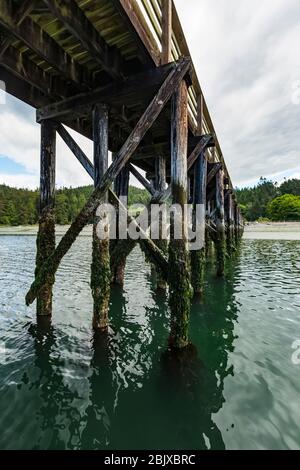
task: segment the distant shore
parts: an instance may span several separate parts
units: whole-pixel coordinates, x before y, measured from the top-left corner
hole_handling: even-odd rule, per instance
[[[287,240],[300,240],[300,222],[274,222],[260,223],[254,222],[252,223],[247,223],[245,227],[244,236],[245,239],[267,239],[274,240],[278,239]],[[6,226],[0,227],[0,235],[13,235],[32,236],[37,234],[38,226],[34,225],[35,226]],[[56,229],[56,234],[59,236],[64,234],[69,227],[68,225],[62,226],[57,224]],[[90,225],[84,228],[79,236],[91,236],[92,232],[92,226]]]
[[[254,222],[252,223],[247,223],[245,227],[244,236],[245,239],[254,239],[287,240],[300,240],[300,222],[270,222],[262,223]]]

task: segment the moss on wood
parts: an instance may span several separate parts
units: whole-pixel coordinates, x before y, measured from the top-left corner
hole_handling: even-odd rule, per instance
[[[95,221],[93,229],[93,247],[91,271],[91,288],[94,301],[93,324],[94,329],[103,331],[107,330],[109,322],[110,285],[111,279],[110,261],[109,238],[103,239],[99,239],[96,232],[97,221]]]
[[[39,229],[36,243],[37,247],[35,275],[37,275],[41,266],[42,266],[44,262],[53,252],[55,248],[55,222],[54,209],[45,208],[42,212],[39,221]],[[37,299],[37,316],[52,316],[52,296],[53,298],[52,290],[55,279],[55,275],[48,275],[45,284],[39,292]]]
[[[169,244],[169,263],[172,268],[169,273],[169,280],[170,288],[169,303],[171,311],[171,323],[170,346],[176,349],[180,349],[189,345],[189,326],[190,306],[193,290],[190,281],[190,271],[189,254],[184,240],[171,240]]]
[[[205,265],[206,257],[206,248],[201,249],[196,251],[191,251],[191,278],[194,294],[196,296],[203,296],[204,286]]]

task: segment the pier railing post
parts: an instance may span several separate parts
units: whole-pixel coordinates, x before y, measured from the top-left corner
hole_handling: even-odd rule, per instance
[[[162,0],[162,33],[161,44],[162,42],[161,63],[166,64],[172,61],[172,14],[173,0]]]
[[[193,196],[194,214],[194,232],[197,228],[195,224],[202,224],[204,233],[205,233],[206,211],[207,163],[207,161],[204,150],[199,156],[197,161],[196,161],[194,173],[194,192]],[[194,295],[202,295],[203,291],[205,267],[205,240],[203,240],[203,246],[198,250],[193,250],[191,253],[191,268],[192,284],[194,291]],[[196,220],[196,209],[198,205],[202,205],[202,210],[200,214],[202,220]]]
[[[216,175],[216,228],[217,232],[215,236],[215,244],[217,264],[217,275],[221,277],[224,275],[225,265],[225,232],[224,209],[224,172],[221,168]]]
[[[39,213],[39,227],[37,239],[36,274],[43,264],[55,249],[55,216],[54,212],[55,192],[55,176],[56,154],[56,132],[55,128],[51,122],[46,120],[41,123],[41,139],[40,162],[40,190]],[[48,276],[47,281],[37,297],[37,305],[36,310],[38,316],[52,316],[52,292],[54,281],[54,276]]]
[[[102,234],[106,233],[108,237],[99,238],[97,232],[97,225],[101,222],[101,218],[96,215],[97,209],[94,214],[93,231],[93,247],[91,271],[91,286],[94,303],[93,314],[93,328],[97,330],[106,331],[108,327],[109,315],[110,289],[111,274],[110,267],[109,240],[109,227],[107,226],[101,230]],[[108,166],[108,108],[104,105],[96,105],[93,110],[93,130],[94,152],[94,184],[97,189],[104,174],[107,170]]]
[[[171,224],[169,250],[169,264],[171,268],[169,276],[170,292],[169,302],[171,311],[171,323],[170,346],[179,349],[186,347],[189,342],[188,336],[191,294],[189,257],[187,239],[187,221],[185,207],[187,203],[187,140],[188,134],[187,95],[187,85],[184,79],[172,99],[171,136],[171,183],[173,203],[179,206],[182,212],[181,223],[182,235],[181,239],[175,239],[174,224],[179,222],[175,215],[171,220]]]

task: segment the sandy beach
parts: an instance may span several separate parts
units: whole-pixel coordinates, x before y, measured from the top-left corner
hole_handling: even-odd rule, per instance
[[[282,240],[300,240],[300,222],[268,222],[266,223],[250,223],[246,224],[244,234],[244,239],[259,239]]]
[[[287,240],[300,240],[300,222],[269,222],[265,223],[249,223],[245,225],[244,239],[254,239]],[[0,227],[0,235],[13,235],[32,236],[37,234],[38,226],[15,226],[13,227]],[[56,234],[61,237],[67,230],[69,226],[64,226],[56,225]],[[91,236],[92,232],[92,226],[90,225],[82,230],[80,236]]]

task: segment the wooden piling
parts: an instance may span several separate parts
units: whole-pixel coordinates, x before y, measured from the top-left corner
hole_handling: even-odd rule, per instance
[[[215,236],[215,243],[217,266],[217,275],[221,277],[224,275],[225,263],[225,249],[226,251],[225,242],[225,232],[224,209],[224,172],[221,168],[216,175],[216,228],[217,232]]]
[[[206,210],[206,196],[207,174],[207,160],[205,156],[205,152],[201,152],[195,165],[194,178],[193,204],[194,206],[193,223],[193,229],[200,229],[199,224],[202,224],[203,234],[205,234]],[[203,240],[203,246],[198,250],[193,250],[191,253],[191,278],[195,296],[201,296],[203,293],[206,253],[205,252],[205,240]],[[203,209],[200,215],[201,219],[202,220],[196,219],[196,209],[197,205],[202,205]]]
[[[232,193],[229,191],[227,198],[228,198],[227,204],[228,204],[227,228],[226,238],[227,246],[227,252],[229,256],[233,256],[232,255],[235,250],[235,232],[234,209]]]
[[[54,213],[55,191],[55,175],[56,153],[56,133],[54,125],[49,121],[45,121],[41,123],[41,138],[40,161],[40,190],[39,213],[39,229],[37,238],[36,275],[47,258],[51,255],[55,248],[55,217]],[[37,303],[36,312],[38,316],[52,316],[52,290],[55,278],[55,275],[50,275],[37,296]]]
[[[116,194],[122,201],[126,208],[128,207],[127,201],[128,197],[129,185],[129,168],[127,164],[121,171],[117,177],[114,183],[114,190]],[[124,284],[124,279],[126,264],[127,254],[127,250],[126,249],[122,250],[119,250],[117,259],[113,261],[115,267],[112,273],[112,283],[116,285],[123,286]],[[118,230],[120,214],[118,212],[117,217],[117,240],[112,243],[113,251],[117,245],[121,247]],[[127,242],[126,245],[129,243],[129,240],[124,240]]]
[[[93,231],[93,247],[91,271],[91,286],[94,303],[93,314],[93,328],[96,330],[105,331],[108,329],[109,315],[110,289],[111,272],[110,267],[109,238],[109,228],[107,224],[104,229],[106,236],[100,239],[97,233],[97,224],[102,223],[100,216],[96,215],[96,210],[94,214]],[[94,184],[96,188],[99,186],[103,176],[107,170],[108,166],[108,108],[104,105],[96,105],[93,110],[93,130],[94,152]]]
[[[166,190],[166,159],[164,155],[160,155],[156,157],[155,166],[155,190],[161,193]],[[163,238],[163,221],[162,214],[160,214],[159,225],[159,238],[156,242],[156,244],[162,252],[166,257],[168,253],[168,240],[165,238]],[[156,269],[157,275],[157,290],[166,290],[167,284],[159,269]]]
[[[181,221],[182,235],[181,239],[175,239],[174,228],[174,224],[179,221],[175,217],[171,218],[171,225],[169,249],[169,264],[172,268],[169,275],[170,293],[169,301],[171,312],[171,323],[170,346],[177,349],[181,349],[187,346],[189,342],[188,335],[189,324],[190,306],[192,291],[190,280],[190,274],[189,257],[187,241],[187,220],[184,215]],[[188,133],[187,100],[187,83],[183,80],[172,99],[171,136],[171,183],[173,203],[180,205],[184,214],[184,207],[187,203],[187,137]]]

